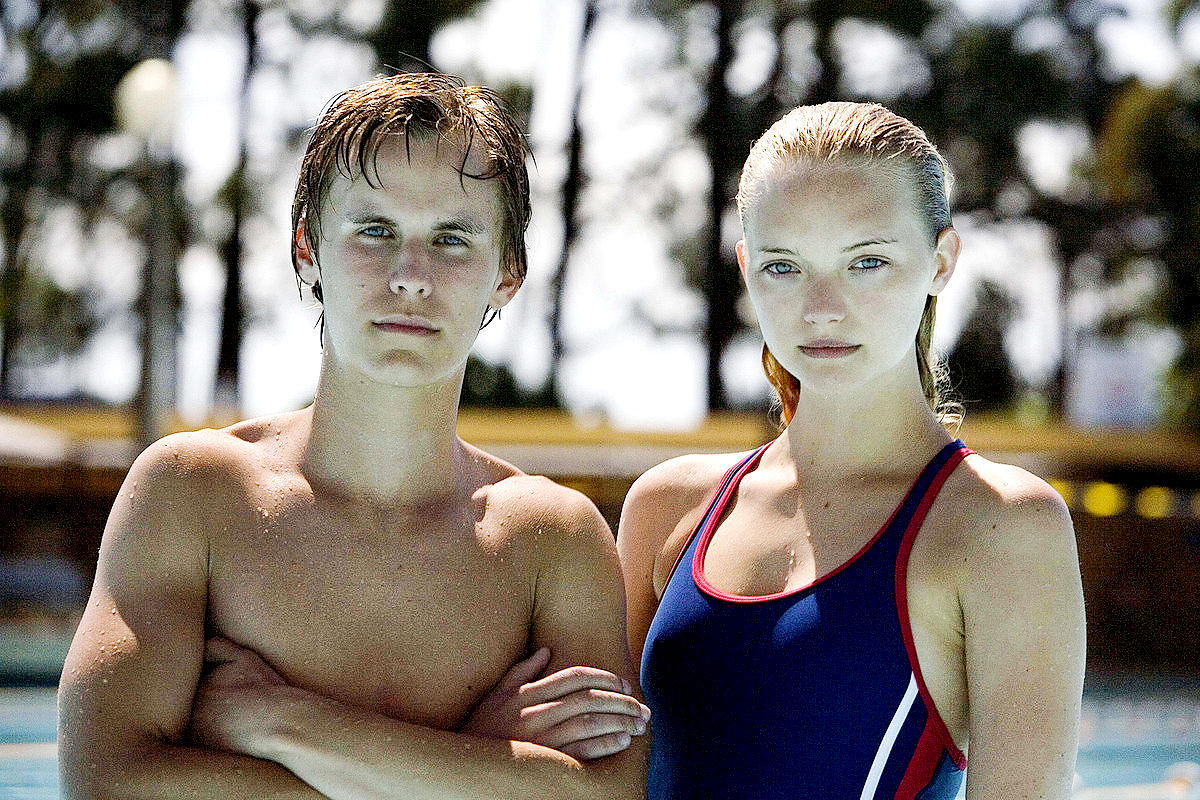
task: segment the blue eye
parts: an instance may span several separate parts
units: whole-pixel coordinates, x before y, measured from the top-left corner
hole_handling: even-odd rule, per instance
[[[784,262],[768,262],[762,266],[762,270],[774,275],[780,275],[799,271],[795,265]]]
[[[362,229],[360,232],[364,235],[370,238],[382,238],[390,235],[390,231],[385,226],[377,224],[372,224]]]
[[[854,268],[865,271],[871,271],[886,266],[887,262],[879,258],[873,257],[866,257],[857,261],[853,266]]]
[[[451,246],[467,246],[467,241],[461,237],[454,234],[441,234],[434,239],[435,244]]]

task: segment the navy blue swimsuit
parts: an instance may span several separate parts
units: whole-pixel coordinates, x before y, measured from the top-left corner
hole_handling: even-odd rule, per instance
[[[804,588],[751,598],[727,594],[710,585],[702,574],[706,549],[741,478],[756,465],[766,445],[735,465],[726,475],[673,570],[648,633],[641,666],[641,684],[652,713],[653,741],[648,794],[650,800],[698,800],[709,798],[856,800],[863,798],[950,800],[961,786],[966,760],[935,710],[917,664],[906,603],[906,568],[914,538],[942,483],[970,451],[957,440],[933,457],[884,527],[851,560]]]

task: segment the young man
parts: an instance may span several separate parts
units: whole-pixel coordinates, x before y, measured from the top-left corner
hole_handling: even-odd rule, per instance
[[[164,439],[138,457],[116,501],[102,542],[95,586],[63,672],[59,722],[61,781],[65,797],[591,798],[644,796],[646,709],[632,696],[620,571],[610,530],[584,496],[518,469],[457,439],[456,414],[467,356],[484,316],[511,300],[525,272],[524,233],[530,215],[521,133],[494,93],[441,75],[402,75],[369,82],[336,98],[317,125],[305,157],[293,212],[295,268],[323,305],[323,360],[315,401],[304,410]]]

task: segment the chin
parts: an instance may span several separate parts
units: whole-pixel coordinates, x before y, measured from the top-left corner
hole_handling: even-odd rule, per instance
[[[452,359],[436,360],[416,355],[410,352],[393,352],[380,356],[362,370],[366,377],[374,382],[398,388],[416,388],[432,386],[444,383],[452,379],[461,372],[466,358],[456,361]]]
[[[872,382],[873,372],[868,365],[861,362],[855,363],[842,359],[831,359],[827,360],[811,360],[807,363],[783,363],[784,368],[797,378],[803,388],[818,394],[832,394],[863,387]]]

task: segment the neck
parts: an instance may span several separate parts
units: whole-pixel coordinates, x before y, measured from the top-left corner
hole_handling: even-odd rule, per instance
[[[335,367],[327,357],[323,362],[316,395],[312,407],[312,429],[302,467],[311,480],[347,494],[381,499],[393,503],[414,504],[450,493],[457,484],[462,462],[462,445],[457,436],[457,415],[463,369],[436,384],[419,387],[398,387],[379,383]]]
[[[952,439],[928,406],[915,369],[883,381],[886,385],[853,388],[850,392],[821,395],[802,389],[795,415],[780,437],[800,473],[819,479],[823,477],[836,480],[840,477],[911,469],[914,464],[919,469],[933,453]]]

